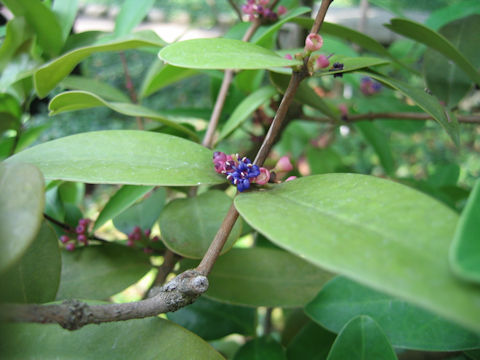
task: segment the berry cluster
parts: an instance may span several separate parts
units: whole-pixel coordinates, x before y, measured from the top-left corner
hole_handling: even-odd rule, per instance
[[[360,90],[364,95],[369,96],[373,95],[377,93],[381,90],[382,86],[381,84],[373,80],[369,77],[363,77],[361,80]]]
[[[337,71],[342,70],[344,69],[344,65],[343,63],[335,62],[332,67],[332,68],[329,69],[329,71]],[[343,77],[343,73],[337,73],[332,77]]]
[[[128,236],[127,244],[126,245],[130,247],[134,247],[136,242],[141,244],[140,245],[143,249],[144,253],[151,254],[153,251],[152,247],[149,246],[148,242],[156,243],[160,241],[160,239],[157,235],[150,239],[151,232],[150,228],[144,231],[138,226],[135,226],[132,232]]]
[[[62,235],[59,240],[64,244],[67,251],[72,251],[76,248],[76,244],[82,244],[87,247],[88,243],[88,227],[92,220],[85,218],[83,218],[78,221],[77,227],[76,225],[75,231],[77,235],[75,239],[70,239],[70,237],[66,235]]]
[[[269,22],[274,22],[278,20],[278,17],[286,13],[287,9],[283,6],[279,6],[276,13],[268,7],[270,0],[247,0],[246,4],[242,5],[242,11],[249,16],[249,21],[253,21],[256,17]]]

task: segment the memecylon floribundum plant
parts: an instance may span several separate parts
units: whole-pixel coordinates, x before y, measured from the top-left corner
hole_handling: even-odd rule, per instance
[[[268,183],[270,176],[269,171],[265,168],[261,168],[251,162],[251,160],[246,157],[240,158],[238,154],[228,155],[222,152],[215,152],[213,156],[213,161],[216,172],[222,174],[241,192],[250,188],[250,183],[255,183],[262,185]]]

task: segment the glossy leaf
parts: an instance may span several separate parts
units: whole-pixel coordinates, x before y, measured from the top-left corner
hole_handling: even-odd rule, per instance
[[[360,132],[368,143],[373,147],[379,158],[381,164],[387,174],[393,175],[395,170],[395,160],[390,146],[389,137],[374,123],[360,122],[354,125]]]
[[[114,33],[115,37],[121,37],[129,34],[143,19],[147,14],[151,8],[154,3],[154,0],[127,0],[122,3],[121,9],[116,19],[115,24]]]
[[[63,0],[61,1],[54,1],[52,7],[53,12],[57,15],[58,22],[61,28],[61,32],[63,41],[65,41],[70,33],[71,30],[74,23],[78,8],[78,0]]]
[[[33,242],[40,228],[45,203],[44,190],[44,181],[41,173],[36,167],[26,164],[8,164],[4,162],[0,164],[0,272],[2,272],[10,266],[17,262]]]
[[[235,354],[232,360],[286,360],[287,358],[284,350],[280,344],[270,336],[261,336],[263,337],[256,338],[249,341],[240,348]]]
[[[480,229],[479,225],[480,217],[480,180],[477,180],[475,185],[468,199],[468,201],[462,213],[459,221],[457,227],[449,254],[451,267],[459,277],[469,281],[480,282]]]
[[[319,96],[318,96],[310,86],[303,81],[299,86],[295,95],[295,100],[303,104],[308,105],[320,111],[324,114],[337,121],[340,121],[339,115],[339,111],[331,106],[327,103]],[[290,76],[285,75],[272,72],[270,74],[270,78],[273,84],[279,92],[284,93],[287,87],[289,82]]]
[[[391,23],[384,26],[395,32],[415,40],[426,45],[431,48],[436,50],[459,66],[473,81],[480,85],[480,74],[467,58],[463,54],[459,52],[457,48],[449,41],[445,37],[423,25],[407,19],[391,19]]]
[[[256,318],[256,311],[250,308],[220,303],[201,296],[191,305],[167,314],[168,319],[182,326],[198,335],[206,340],[211,340],[218,339],[227,335],[235,333],[251,336],[255,336]]]
[[[476,331],[480,331],[480,289],[456,280],[451,274],[448,263],[448,251],[458,217],[453,211],[429,197],[403,185],[375,177],[353,174],[328,174],[302,178],[274,186],[270,190],[253,192],[238,195],[235,199],[235,207],[249,224],[275,243],[319,266],[348,277],[383,292],[399,297],[444,316]]]
[[[322,327],[311,321],[302,328],[289,344],[287,348],[287,358],[290,360],[302,359],[317,360],[325,360],[335,339],[336,335]]]
[[[34,73],[34,85],[38,95],[42,98],[46,96],[50,91],[54,89],[57,84],[70,73],[78,63],[93,53],[111,51],[121,51],[145,46],[158,47],[164,46],[165,43],[152,31],[143,31],[126,36],[121,39],[111,40],[99,39],[95,44],[74,49],[43,66]]]
[[[329,354],[326,360],[342,360],[346,359],[355,360],[367,360],[371,359],[386,360],[396,360],[397,358],[393,349],[384,333],[377,323],[371,318],[367,316],[358,316],[347,323],[340,333],[335,341]]]
[[[120,214],[142,197],[154,188],[153,186],[139,186],[125,185],[121,188],[112,196],[98,216],[97,220],[95,221],[94,230],[98,229],[102,225],[109,220]]]
[[[14,163],[25,162],[34,164],[40,168],[46,178],[91,183],[101,183],[143,185],[159,185],[188,186],[204,184],[217,184],[226,181],[215,172],[212,163],[212,152],[197,144],[177,137],[161,134],[141,131],[119,130],[111,130],[83,133],[54,140],[30,148],[15,155],[7,160],[8,163]]]
[[[137,225],[144,231],[152,228],[155,222],[157,221],[164,206],[167,195],[164,188],[159,188],[153,192],[144,200],[132,206],[114,218],[113,222],[116,228],[126,234],[130,234]]]
[[[81,205],[84,199],[85,193],[85,184],[76,182],[63,182],[58,188],[61,201],[64,203],[69,203],[77,205]]]
[[[118,89],[104,82],[102,82],[96,79],[88,78],[82,76],[70,75],[61,81],[60,85],[65,88],[72,90],[79,90],[89,92],[99,96],[107,100],[119,102],[131,102],[128,96]]]
[[[57,237],[51,226],[44,222],[32,244],[18,262],[17,262],[4,273],[0,276],[0,285],[2,289],[0,296],[1,301],[16,303],[43,303],[55,300],[56,295],[60,279],[61,261]]]
[[[63,44],[62,33],[61,27],[54,13],[43,2],[35,0],[4,0],[5,5],[11,9],[17,16],[24,16],[28,23],[34,30],[37,36],[37,40],[39,44],[49,55],[54,56],[59,53]]]
[[[29,26],[28,26],[24,17],[15,17],[9,21],[6,26],[6,33],[2,43],[0,47],[0,69],[4,69],[10,60],[12,56],[14,56],[17,50],[26,40],[32,36],[32,32]]]
[[[453,3],[449,5],[434,10],[426,21],[425,25],[435,30],[437,30],[443,26],[453,21],[470,15],[474,13],[480,14],[480,3],[476,0],[464,0],[458,3]]]
[[[293,19],[300,15],[304,14],[312,10],[308,7],[298,7],[289,11],[277,21],[273,24],[267,27],[257,30],[251,40],[252,43],[262,46],[265,46],[268,39],[276,33],[285,23],[289,22]]]
[[[54,97],[49,104],[50,115],[55,115],[64,112],[86,109],[102,106],[108,107],[112,110],[125,115],[135,117],[142,117],[151,119],[181,131],[196,140],[197,136],[196,133],[191,129],[180,124],[167,115],[162,114],[145,107],[139,105],[128,103],[108,102],[93,93],[82,91],[68,91],[60,94]]]
[[[461,99],[468,93],[472,86],[472,81],[468,75],[461,70],[458,66],[442,56],[438,56],[438,52],[432,49],[427,49],[424,56],[424,76],[429,90],[450,109],[456,106]],[[467,18],[463,18],[451,23],[440,29],[439,33],[451,42],[473,65],[478,67],[480,64],[480,55],[476,48],[471,45],[476,41],[476,36],[480,31],[480,15],[472,15]]]
[[[367,315],[374,319],[382,328],[392,344],[397,348],[415,349],[425,351],[456,351],[480,347],[480,335],[468,331],[440,317],[407,302],[374,290],[343,277],[337,277],[326,284],[314,300],[305,306],[305,311],[312,319],[328,329],[337,333],[353,318],[360,315]]]
[[[269,50],[251,43],[230,39],[217,38],[213,39],[196,39],[177,42],[164,47],[159,53],[159,58],[169,64],[181,67],[197,69],[258,69],[287,66],[300,65],[300,61],[294,60],[289,60],[281,57]]]
[[[260,106],[267,101],[277,93],[274,87],[270,86],[266,86],[260,88],[248,96],[239,104],[235,110],[230,116],[226,122],[223,126],[217,141],[220,141],[226,137],[238,127]]]
[[[143,252],[115,244],[108,243],[97,246],[93,245],[78,248],[71,252],[66,251],[62,251],[62,270],[59,291],[58,289],[57,300],[66,299],[96,299],[100,300],[105,299],[123,290],[137,281],[150,269],[149,258]]]
[[[444,109],[436,98],[428,94],[422,89],[413,87],[402,82],[376,74],[370,73],[367,75],[378,81],[399,91],[403,94],[408,97],[426,112],[430,114],[445,130],[452,140],[458,147],[459,144],[459,138],[458,121],[451,113],[448,117]]]
[[[43,359],[47,360],[60,358],[77,359],[93,358],[98,359],[153,359],[166,358],[173,360],[198,359],[223,359],[223,357],[204,341],[197,336],[170,321],[156,317],[154,318],[129,320],[125,322],[115,322],[99,325],[90,325],[75,331],[68,331],[55,324],[13,324],[2,326],[2,334],[4,334],[4,341],[0,342],[0,351],[7,359]]]
[[[302,306],[312,299],[325,282],[330,279],[332,275],[289,253],[280,250],[268,248],[258,248],[242,249],[234,248],[219,258],[209,276],[209,288],[207,292],[207,296],[219,301],[235,304],[250,306],[291,307]],[[191,268],[195,266],[195,262],[190,260],[182,260],[182,268]]]
[[[15,97],[7,93],[0,93],[0,120],[1,118],[0,127],[0,134],[6,130],[13,129],[17,130],[21,124],[21,110],[20,105]]]
[[[197,74],[197,71],[192,69],[182,68],[167,64],[164,64],[162,61],[158,60],[153,63],[143,81],[140,92],[140,97],[144,98],[167,86],[176,82]]]
[[[159,221],[162,234],[162,240],[169,249],[183,257],[199,259],[203,257],[211,242],[221,225],[232,203],[232,199],[221,191],[212,190],[192,198],[182,199],[177,199],[169,203],[161,214]],[[222,251],[223,254],[229,250],[240,235],[241,231],[241,220],[237,222],[232,230]]]

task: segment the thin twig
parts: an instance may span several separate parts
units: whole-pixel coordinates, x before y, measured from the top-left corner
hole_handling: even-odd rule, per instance
[[[130,98],[134,104],[138,104],[138,100],[137,95],[134,86],[129,73],[128,66],[124,52],[120,52],[119,54],[120,56],[124,72],[125,78],[125,86],[129,94]],[[136,119],[137,125],[140,130],[144,130],[143,122],[142,118],[137,116]]]
[[[298,71],[294,71],[284,95],[268,132],[253,163],[261,167],[271,149],[276,137],[281,129],[289,107],[293,100],[296,92],[301,81],[308,76],[308,68],[307,70],[308,57],[305,57],[302,69]],[[232,204],[218,231],[209,248],[198,266],[196,270],[201,274],[208,275],[213,267],[233,227],[239,215],[233,204]],[[331,1],[332,0],[323,0],[311,31],[316,33],[320,29]]]
[[[266,336],[270,334],[272,330],[273,326],[272,321],[272,316],[273,308],[271,307],[267,307],[263,324],[263,335]]]
[[[56,323],[69,330],[76,330],[88,324],[95,324],[156,316],[161,313],[175,311],[194,302],[198,297],[208,289],[208,279],[194,270],[187,270],[159,289],[158,293],[147,299],[135,302],[116,304],[92,305],[76,300],[67,300],[61,304],[47,305],[16,304],[4,305],[0,308],[0,316],[5,320],[15,322]]]
[[[369,121],[385,119],[420,120],[418,121],[433,120],[433,118],[431,115],[422,113],[410,113],[407,112],[403,113],[371,113],[350,115],[346,118],[346,122]],[[457,115],[457,119],[459,123],[474,124],[480,124],[480,115]],[[316,117],[305,115],[303,115],[301,119],[318,122],[329,123],[333,122],[332,118],[322,117]]]
[[[242,13],[240,9],[237,5],[233,0],[228,0],[228,1],[230,5],[237,15],[237,18],[238,16],[240,22],[243,22],[243,17]]]
[[[43,215],[45,219],[54,224],[60,227],[65,231],[72,234],[76,234],[76,229],[73,227],[67,224],[57,220],[45,213]],[[109,241],[105,239],[99,237],[93,234],[88,236],[89,239],[96,240],[96,241],[108,243]]]

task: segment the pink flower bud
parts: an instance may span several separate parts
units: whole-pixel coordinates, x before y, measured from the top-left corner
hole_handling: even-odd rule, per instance
[[[88,225],[90,221],[90,219],[84,218],[83,218],[78,221],[78,225],[81,225],[85,227],[88,226]]]
[[[286,13],[287,12],[287,8],[285,6],[281,5],[282,6],[279,6],[277,10],[277,14],[280,16]]]
[[[67,243],[65,247],[66,250],[69,251],[73,251],[75,248],[75,243],[71,242],[72,243]]]
[[[292,170],[293,170],[293,165],[292,165],[288,156],[282,156],[278,161],[274,169],[277,172],[288,172]]]
[[[293,60],[293,58],[291,54],[287,54],[283,57],[289,60]]]
[[[159,236],[154,236],[151,241],[154,242],[159,242],[160,239]]]
[[[319,57],[317,59],[317,64],[318,68],[325,68],[329,67],[330,63],[328,57],[322,54],[323,55],[319,55]]]
[[[305,50],[308,52],[312,52],[320,49],[323,45],[323,41],[322,37],[319,34],[311,33],[307,36],[305,43]]]
[[[258,183],[256,184],[262,185],[267,184],[270,178],[270,173],[268,169],[262,167],[259,169],[260,173],[261,174],[256,177],[251,179],[251,182]]]
[[[60,241],[65,244],[66,243],[70,240],[68,236],[64,235],[63,234],[60,238]]]
[[[270,1],[271,0],[258,0],[258,3],[263,6],[267,6]]]
[[[152,230],[148,229],[144,231],[144,233],[147,238],[150,237],[151,231]]]
[[[77,236],[77,240],[82,243],[86,244],[87,242],[87,237],[83,234],[81,234]]]
[[[142,232],[141,228],[139,226],[135,226],[133,230],[134,233],[137,234],[141,234]]]
[[[83,234],[85,231],[85,226],[81,225],[78,225],[76,228],[76,233],[79,234]]]
[[[285,181],[285,182],[294,180],[298,177],[294,176],[292,176],[288,177]]]
[[[133,247],[134,245],[134,240],[130,239],[128,239],[126,245],[129,247]]]

